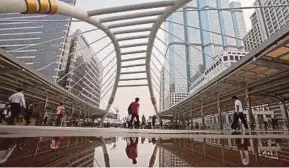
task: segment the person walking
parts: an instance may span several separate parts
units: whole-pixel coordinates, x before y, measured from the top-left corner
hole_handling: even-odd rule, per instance
[[[144,115],[142,117],[142,128],[145,128],[146,124],[146,119]]]
[[[22,108],[26,109],[25,100],[24,93],[23,95],[23,90],[19,88],[16,89],[17,92],[11,95],[8,100],[10,101],[11,115],[9,120],[9,125],[15,125],[15,120],[20,114],[22,110]]]
[[[232,122],[231,128],[236,130],[238,126],[238,122],[240,118],[241,120],[244,125],[245,129],[248,129],[248,125],[243,113],[243,109],[242,102],[236,97],[238,96],[233,96],[232,98],[234,101],[233,120],[233,124]]]
[[[0,119],[0,123],[2,123],[2,121],[6,121],[7,123],[7,116],[9,115],[10,111],[10,109],[9,104],[5,104],[5,106],[1,111]]]
[[[135,101],[131,103],[129,108],[131,108],[131,112],[129,113],[131,113],[131,117],[130,124],[129,124],[132,129],[133,127],[133,125],[132,124],[135,118],[136,118],[137,121],[136,126],[138,129],[140,124],[139,117],[139,98],[137,98],[139,97],[135,98]]]
[[[34,111],[34,106],[33,102],[30,102],[28,106],[28,108],[26,108],[25,112],[25,116],[24,116],[26,123],[25,125],[28,125],[32,122],[30,120],[32,115]]]
[[[156,115],[153,115],[152,118],[152,125],[153,129],[155,129],[156,117]]]
[[[63,103],[60,102],[58,107],[57,108],[57,112],[56,116],[57,114],[56,119],[56,126],[60,126],[61,124],[61,120],[64,115],[65,108],[63,104]]]

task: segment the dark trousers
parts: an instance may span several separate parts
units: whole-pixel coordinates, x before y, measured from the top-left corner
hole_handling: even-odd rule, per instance
[[[30,120],[31,118],[31,114],[26,114],[25,117],[26,124],[24,125],[28,125],[32,122]]]
[[[21,106],[20,103],[11,103],[11,108],[10,106],[11,110],[11,115],[9,121],[9,125],[15,125],[15,120],[19,115],[20,114],[22,109],[21,110]]]
[[[60,126],[61,122],[61,120],[62,116],[58,114],[56,118],[56,126]]]
[[[5,116],[6,115],[2,114],[0,116],[0,123],[2,123],[2,121],[5,121]]]
[[[238,113],[240,114],[234,113],[233,117],[233,121],[232,126],[231,124],[232,129],[236,129],[238,126],[238,122],[240,118],[241,120],[241,121],[244,125],[245,129],[248,129],[248,125],[243,113]]]
[[[137,120],[137,125],[136,126],[138,129],[140,121],[139,120],[139,115],[137,114],[130,114],[132,115],[130,123],[130,127],[133,127],[132,123],[133,123],[134,118],[138,119]]]

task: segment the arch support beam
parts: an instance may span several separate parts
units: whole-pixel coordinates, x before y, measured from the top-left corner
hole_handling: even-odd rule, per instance
[[[149,41],[146,53],[146,71],[148,79],[148,83],[151,99],[155,111],[159,119],[156,99],[153,90],[152,79],[151,72],[151,68],[150,64],[152,51],[157,33],[160,27],[165,20],[175,11],[187,3],[191,1],[192,0],[176,0],[178,1],[174,1],[174,3],[170,6],[166,8],[164,13],[158,19],[153,26],[152,30],[150,33],[149,37]]]

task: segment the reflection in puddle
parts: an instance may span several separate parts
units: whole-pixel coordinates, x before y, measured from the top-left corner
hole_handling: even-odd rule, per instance
[[[253,139],[251,138],[215,138],[195,138],[194,139],[162,138],[128,137],[130,138],[114,137],[109,138],[97,137],[60,137],[6,138],[0,138],[0,165],[3,167],[64,167],[157,167],[191,167],[196,166],[205,167],[246,166],[257,166],[280,167],[289,166],[289,144],[288,139],[264,138]],[[238,135],[241,133],[232,133]]]

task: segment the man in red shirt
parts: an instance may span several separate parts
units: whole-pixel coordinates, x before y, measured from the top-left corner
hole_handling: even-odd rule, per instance
[[[135,117],[137,120],[137,126],[135,127],[139,128],[139,105],[138,101],[139,103],[139,98],[137,98],[139,97],[135,98],[135,101],[131,103],[129,107],[131,116],[130,126],[133,127],[133,126],[132,124]]]

